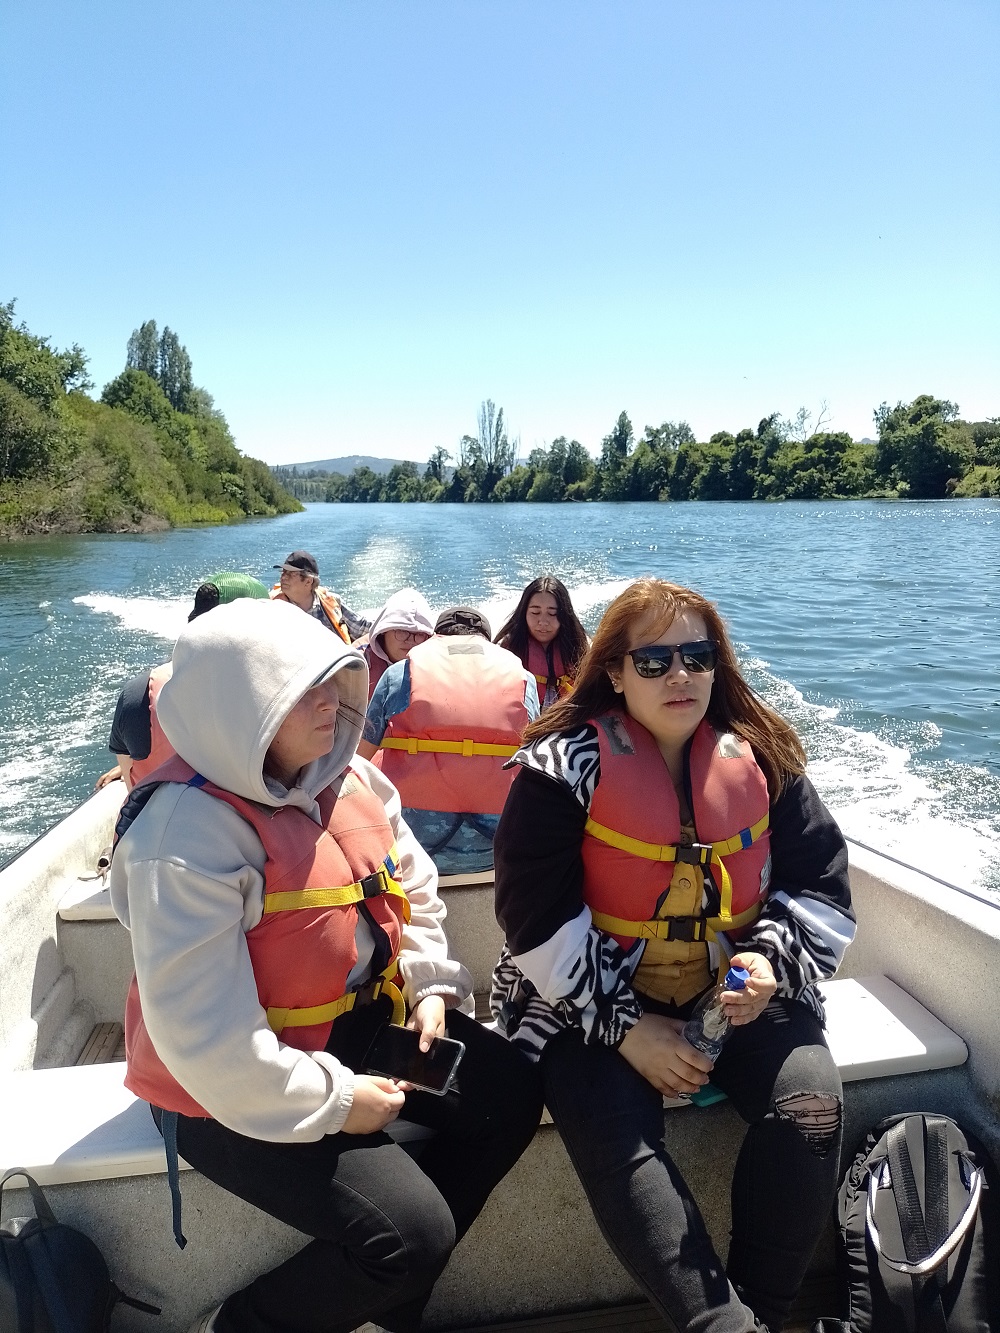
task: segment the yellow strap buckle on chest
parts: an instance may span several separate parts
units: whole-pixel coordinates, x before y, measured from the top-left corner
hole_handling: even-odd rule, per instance
[[[400,989],[382,974],[374,982],[326,1004],[301,1008],[270,1007],[266,1012],[269,1027],[278,1035],[286,1028],[315,1026],[331,1023],[358,1005],[365,1005],[373,1002],[383,994],[389,996],[393,1004],[392,1023],[399,1025],[405,1021],[405,1003]],[[390,965],[394,972],[395,961]]]
[[[518,746],[482,743],[467,739],[459,741],[431,740],[413,737],[393,737],[382,739],[379,748],[403,751],[411,755],[422,753],[432,753],[455,754],[465,757],[476,756],[509,757],[517,752]]]
[[[265,893],[263,910],[265,915],[279,912],[345,906],[384,894],[389,894],[401,900],[404,920],[408,922],[410,918],[410,905],[404,889],[394,874],[398,869],[398,852],[394,844],[381,867],[364,879],[345,886],[329,887],[318,887],[292,891]]]
[[[645,921],[632,921],[603,913],[593,912],[592,917],[594,925],[610,934],[646,939],[657,939],[669,941],[698,942],[706,940],[710,933],[705,917],[670,917]]]

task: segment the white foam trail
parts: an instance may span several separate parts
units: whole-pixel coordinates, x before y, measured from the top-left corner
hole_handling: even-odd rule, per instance
[[[73,599],[74,603],[88,607],[96,613],[115,617],[125,629],[152,635],[172,644],[185,626],[193,603],[191,597],[126,597],[108,594],[87,594]]]
[[[961,887],[976,887],[996,896],[1000,888],[990,868],[1000,862],[1000,835],[995,827],[960,813],[958,795],[971,781],[995,782],[994,776],[972,765],[943,762],[937,774],[929,775],[915,770],[913,750],[837,720],[840,708],[809,703],[791,683],[773,674],[760,659],[744,658],[742,663],[755,689],[800,731],[809,755],[809,775],[846,835]],[[942,732],[929,722],[914,728],[914,738],[922,752],[933,748]]]

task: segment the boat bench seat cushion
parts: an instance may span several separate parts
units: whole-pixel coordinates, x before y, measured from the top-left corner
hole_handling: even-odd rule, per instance
[[[160,1173],[165,1170],[164,1148],[148,1107],[124,1087],[125,1064],[118,1062],[8,1074],[0,1084],[0,1170],[20,1165],[44,1185]],[[896,984],[882,976],[826,982],[821,987],[827,1003],[829,1045],[845,1081],[959,1066],[968,1056],[964,1042]],[[428,1136],[429,1130],[399,1120],[388,1130],[399,1143]]]
[[[12,1073],[0,1080],[0,1172],[15,1166],[25,1169],[42,1185],[162,1173],[166,1168],[163,1142],[147,1105],[124,1087],[125,1062],[116,1062]],[[398,1143],[428,1137],[431,1131],[409,1122],[396,1121],[387,1130]]]

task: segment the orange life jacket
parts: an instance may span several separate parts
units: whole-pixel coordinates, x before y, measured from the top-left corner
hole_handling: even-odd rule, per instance
[[[504,762],[516,752],[529,716],[523,699],[527,682],[523,666],[517,656],[479,636],[434,636],[409,652],[410,703],[407,708],[390,718],[381,745],[381,769],[399,790],[403,807],[438,812],[500,814],[514,774],[503,769]]]
[[[245,934],[260,1001],[270,1027],[284,1043],[309,1052],[325,1048],[334,1019],[353,1007],[360,995],[369,1000],[386,991],[394,1002],[394,1021],[404,1021],[402,995],[388,979],[395,972],[403,925],[409,918],[409,904],[399,878],[398,856],[384,806],[358,771],[349,768],[337,795],[328,787],[318,797],[322,826],[296,807],[263,807],[213,785],[176,756],[150,777],[149,785],[172,781],[192,785],[229,804],[254,828],[266,852],[263,914],[259,923]],[[133,976],[126,1003],[125,1026],[127,1069],[125,1084],[139,1097],[161,1108],[195,1116],[208,1115],[163,1066],[146,1031],[137,983]],[[347,992],[347,979],[357,960],[355,930],[362,910],[375,938],[375,981],[359,991]]]
[[[324,587],[320,586],[315,589],[316,594],[326,616],[335,630],[347,644],[351,644],[352,640],[341,612],[339,598]],[[280,583],[274,585],[270,592],[271,600],[292,601],[280,590]]]
[[[544,705],[549,678],[546,649],[529,636],[526,669],[535,676],[540,707]],[[565,697],[573,690],[574,676],[566,671],[559,648],[553,646],[553,669],[556,688],[560,699]]]
[[[157,699],[162,687],[172,675],[172,663],[168,662],[150,670],[148,697],[149,703],[151,746],[149,754],[145,759],[133,759],[128,784],[130,790],[141,782],[176,753],[164,733],[157,717]]]
[[[766,780],[747,743],[730,734],[720,735],[704,720],[699,726],[690,745],[689,772],[695,828],[699,841],[689,847],[680,846],[681,822],[676,790],[654,739],[643,726],[625,714],[611,713],[594,721],[600,742],[600,775],[583,838],[584,900],[591,909],[594,924],[628,947],[637,938],[689,941],[709,940],[719,931],[738,935],[757,917],[770,880],[769,801]],[[676,863],[699,865],[710,876],[718,895],[717,909],[682,917],[661,915]]]

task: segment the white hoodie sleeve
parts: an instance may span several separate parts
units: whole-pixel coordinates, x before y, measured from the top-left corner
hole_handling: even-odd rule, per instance
[[[400,797],[394,785],[373,765],[357,757],[354,761],[355,768],[362,766],[373,791],[383,803],[393,830],[400,859],[403,884],[410,902],[411,918],[404,930],[399,962],[405,982],[404,994],[410,1009],[428,995],[440,994],[448,1007],[457,1006],[473,992],[472,976],[463,965],[449,956],[443,923],[447,910],[438,893],[438,872],[431,858],[420,845],[402,817]]]
[[[115,853],[111,873],[111,893],[116,912],[130,930],[144,1021],[158,1056],[180,1084],[219,1122],[242,1134],[267,1141],[313,1141],[341,1130],[353,1102],[354,1074],[327,1052],[303,1052],[280,1042],[269,1026],[259,1001],[245,934],[261,917],[263,849],[252,827],[229,807],[197,790],[172,784],[158,789]]]

